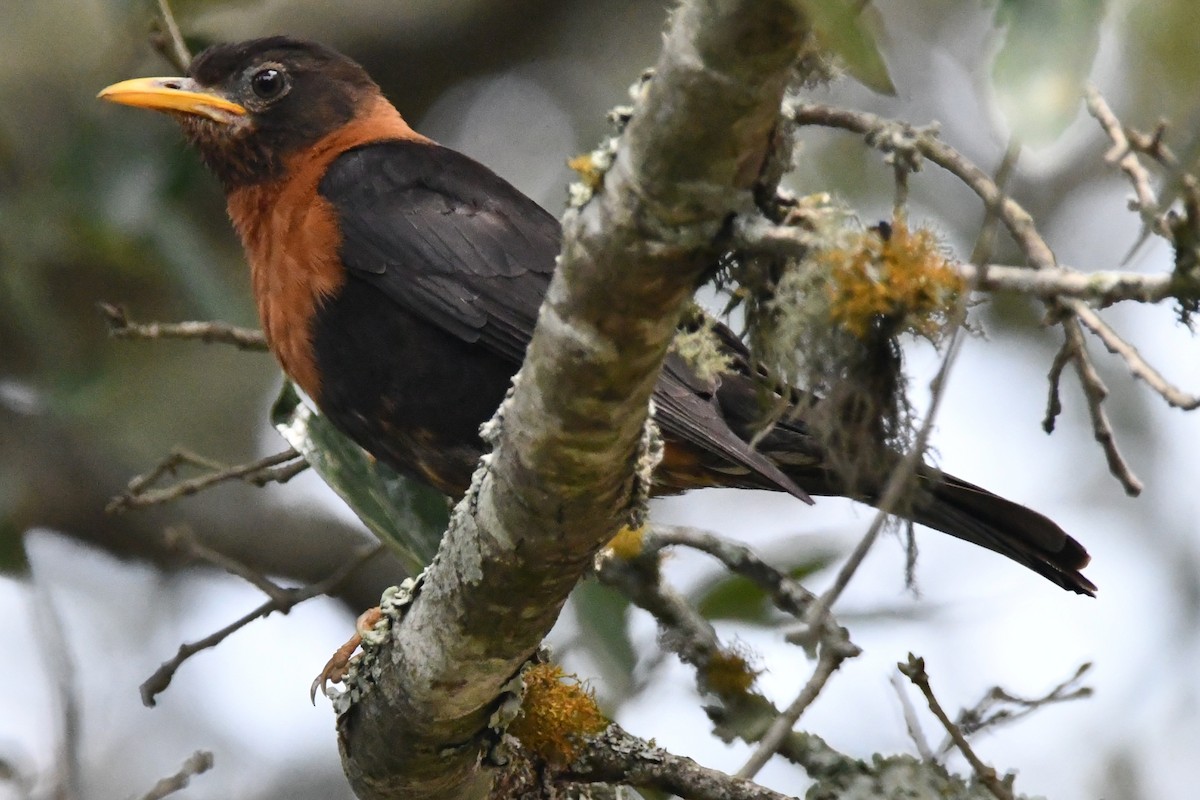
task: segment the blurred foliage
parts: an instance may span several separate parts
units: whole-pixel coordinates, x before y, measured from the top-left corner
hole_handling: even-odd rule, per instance
[[[763,626],[775,623],[781,617],[760,585],[740,575],[723,573],[705,582],[689,593],[692,601],[704,616],[711,620],[732,620]],[[829,567],[844,555],[840,551],[809,548],[799,548],[770,559],[770,563],[794,580],[801,582]]]
[[[1000,44],[992,66],[992,82],[997,101],[1016,139],[1028,145],[1045,145],[1055,140],[1075,118],[1081,107],[1082,90],[1091,73],[1100,38],[1101,26],[1108,5],[1107,0],[1060,0],[1056,3],[1037,0],[999,0],[995,13],[995,23]]]
[[[802,0],[801,4],[808,15],[817,41],[822,50],[834,53],[840,58],[849,74],[872,90],[885,95],[895,95],[895,89],[879,46],[882,24],[877,10],[870,5],[856,0]]]
[[[629,632],[631,604],[629,600],[615,590],[594,580],[585,580],[578,585],[572,595],[573,601],[574,622],[579,634],[575,645],[586,652],[598,669],[598,683],[608,707],[613,707],[631,694],[634,687],[633,677],[638,657]]]

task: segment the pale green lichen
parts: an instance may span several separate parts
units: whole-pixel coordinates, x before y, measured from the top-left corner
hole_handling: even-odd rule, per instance
[[[379,660],[380,648],[389,641],[393,628],[404,616],[419,592],[425,576],[423,572],[414,578],[407,578],[398,586],[391,586],[384,590],[380,602],[380,616],[371,629],[359,631],[362,640],[360,652],[350,659],[342,690],[326,689],[336,714],[340,717],[371,691],[381,675],[382,665]]]

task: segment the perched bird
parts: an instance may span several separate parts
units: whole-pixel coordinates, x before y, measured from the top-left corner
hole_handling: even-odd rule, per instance
[[[463,495],[484,447],[478,429],[496,410],[523,357],[561,246],[557,219],[484,166],[413,131],[359,64],[325,46],[284,36],[213,46],[195,58],[186,77],[133,79],[107,87],[99,96],[114,102],[169,112],[225,189],[230,217],[243,243],[251,272],[251,283],[267,341],[284,369],[336,426],[380,460],[455,497]],[[664,458],[654,476],[656,492],[667,493],[717,486],[781,490],[797,496],[851,494],[831,470],[822,448],[800,420],[780,422],[752,448],[749,443],[762,416],[749,356],[731,331],[718,329],[733,358],[733,367],[714,381],[701,380],[680,357],[669,356],[655,390],[656,415],[666,441]],[[1090,560],[1084,548],[1046,517],[964,481],[923,466],[917,493],[906,512],[913,520],[1007,556],[1068,590],[1093,595],[1095,586],[1079,572]],[[852,493],[856,500],[874,503],[879,488],[864,486]]]

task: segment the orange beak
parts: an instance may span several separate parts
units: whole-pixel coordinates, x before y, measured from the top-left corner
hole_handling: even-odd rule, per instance
[[[181,113],[204,117],[218,123],[230,124],[237,118],[245,116],[249,113],[245,107],[213,92],[205,90],[189,77],[158,77],[127,80],[108,86],[99,92],[98,97],[111,102],[170,113]]]

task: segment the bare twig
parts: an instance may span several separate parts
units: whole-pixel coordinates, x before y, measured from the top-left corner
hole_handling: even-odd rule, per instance
[[[1159,214],[1159,202],[1150,185],[1151,179],[1149,173],[1142,165],[1130,143],[1123,126],[1095,86],[1088,85],[1084,92],[1087,109],[1096,120],[1112,142],[1112,146],[1104,157],[1107,163],[1117,165],[1128,177],[1135,193],[1135,199],[1131,206],[1141,214],[1143,222],[1148,229],[1163,235],[1169,234],[1164,221]]]
[[[177,447],[148,473],[133,478],[123,493],[113,498],[106,507],[106,511],[113,513],[157,505],[195,494],[217,484],[232,480],[241,480],[259,487],[272,482],[284,483],[307,468],[308,464],[297,450],[291,448],[255,461],[237,465],[227,466]],[[210,470],[202,475],[159,489],[149,488],[164,475],[172,474],[184,464]]]
[[[657,569],[658,551],[667,546],[685,546],[702,551],[722,561],[733,571],[755,582],[767,592],[781,610],[799,617],[815,599],[813,595],[787,576],[765,563],[747,547],[724,540],[710,533],[682,527],[656,527],[647,534],[642,554],[637,558],[641,568],[633,567],[622,579],[615,576],[621,568],[616,558],[601,559],[602,576],[611,584],[623,587],[634,601],[651,612],[665,628],[682,635],[663,636],[684,661],[697,667],[698,680],[703,691],[715,691],[707,678],[713,657],[723,652],[709,623],[688,604],[661,585]],[[857,656],[862,651],[850,642],[845,629],[827,623],[821,636],[818,662],[813,674],[790,706],[782,712],[770,711],[771,723],[759,740],[759,747],[736,777],[751,779],[767,761],[787,743],[800,716],[816,698],[829,679],[845,659]],[[724,702],[735,705],[743,702],[745,693],[723,692],[716,686],[716,692]],[[757,698],[760,705],[767,705],[764,698]]]
[[[984,763],[972,749],[961,731],[950,719],[934,695],[925,668],[924,660],[909,653],[908,661],[897,665],[899,669],[924,695],[930,709],[939,720],[980,779],[998,800],[1014,800],[1011,788],[1011,777],[1004,780],[998,777],[994,768]]]
[[[837,575],[834,582],[809,608],[806,614],[806,622],[811,632],[821,629],[830,610],[857,570],[892,512],[902,500],[917,469],[922,462],[930,433],[943,396],[947,377],[959,350],[962,330],[961,326],[954,331],[938,371],[931,383],[931,395],[930,406],[910,449],[892,471],[877,505],[878,510],[869,528]]]
[[[161,779],[147,793],[142,796],[141,800],[159,800],[185,788],[189,785],[191,778],[207,771],[214,766],[214,758],[212,753],[208,751],[198,750],[185,760],[179,771],[173,775]]]
[[[1063,372],[1072,359],[1072,343],[1069,338],[1064,340],[1063,344],[1057,352],[1053,360],[1047,376],[1048,384],[1048,393],[1046,410],[1042,424],[1043,430],[1048,434],[1053,432],[1058,417],[1063,409],[1061,401],[1061,382]]]
[[[228,344],[242,350],[263,351],[267,349],[265,338],[260,331],[230,325],[226,323],[199,321],[188,321],[176,323],[140,323],[132,321],[124,310],[118,306],[102,302],[99,307],[109,325],[110,333],[114,338],[150,340],[165,339],[177,339],[198,340],[203,342]]]
[[[661,643],[673,652],[685,663],[696,669],[698,687],[701,692],[714,694],[723,699],[729,699],[720,686],[713,688],[708,680],[713,661],[728,651],[721,643],[711,623],[679,594],[662,583],[657,554],[644,554],[631,561],[605,550],[597,558],[597,575],[602,582],[616,589],[653,616],[662,630]]]
[[[30,579],[33,591],[31,602],[35,640],[46,669],[45,674],[53,685],[54,699],[57,703],[60,725],[54,762],[53,791],[48,793],[59,800],[76,800],[83,797],[81,754],[80,696],[75,667],[70,649],[62,641],[61,632],[68,630],[48,585],[42,578],[38,564],[31,562]]]
[[[256,619],[267,616],[276,611],[286,613],[300,603],[335,589],[367,561],[384,550],[383,544],[376,544],[361,549],[325,579],[305,586],[282,590],[285,594],[280,600],[272,599],[212,634],[194,642],[182,644],[174,657],[163,663],[140,687],[142,702],[149,707],[155,706],[155,697],[168,687],[175,673],[186,660],[196,654],[219,644],[230,635]]]
[[[170,527],[164,534],[169,547],[182,552],[190,558],[204,561],[252,584],[272,600],[282,604],[290,600],[289,590],[279,585],[257,570],[239,561],[202,544],[186,528]]]
[[[1091,666],[1090,662],[1081,665],[1071,676],[1040,697],[1026,698],[1019,697],[1000,687],[991,688],[973,708],[961,710],[955,723],[968,738],[987,729],[1014,722],[1046,706],[1091,697],[1094,691],[1089,687],[1078,685]],[[948,736],[939,749],[939,753],[947,753],[954,744],[953,739]]]
[[[152,44],[172,65],[182,73],[186,72],[192,59],[191,54],[183,37],[168,0],[158,0],[163,30],[160,36],[152,37]]]
[[[1141,483],[1125,460],[1118,447],[1112,427],[1103,406],[1108,390],[1090,358],[1085,355],[1086,346],[1081,329],[1076,321],[1070,319],[1064,325],[1072,354],[1071,360],[1082,385],[1092,421],[1094,438],[1100,445],[1106,457],[1110,472],[1119,480],[1128,495],[1137,496],[1143,488]]]
[[[818,661],[813,673],[792,703],[776,718],[761,739],[754,753],[736,774],[738,778],[751,779],[780,748],[792,732],[801,715],[816,699],[830,678],[847,658],[855,657],[861,653],[861,649],[852,644],[844,628],[834,628],[831,633],[823,636]]]
[[[890,682],[901,705],[907,731],[923,761],[934,763],[937,759],[924,734],[914,708],[899,676],[893,673],[890,678]]]
[[[703,552],[719,560],[731,571],[753,582],[765,591],[779,609],[794,616],[802,615],[815,596],[785,573],[764,562],[748,547],[740,543],[724,539],[710,532],[687,527],[655,525],[649,532],[643,546],[648,553],[667,546],[683,546]]]
[[[923,156],[954,175],[981,198],[987,207],[994,207],[1008,230],[1031,264],[1038,269],[1054,269],[1058,266],[1052,250],[1039,233],[1029,213],[1001,191],[994,181],[963,155],[931,135],[917,135],[916,129],[906,126],[912,132],[913,145]],[[1096,373],[1085,348],[1074,344],[1083,341],[1080,320],[1087,319],[1089,330],[1107,329],[1094,310],[1078,300],[1053,301],[1051,310],[1058,316],[1067,316],[1061,320],[1068,338],[1073,341],[1069,357],[1084,363],[1077,364],[1097,440],[1105,449],[1106,458],[1128,493],[1140,485],[1127,468],[1121,469],[1123,462],[1113,443],[1110,426],[1103,410],[1104,393],[1098,390],[1103,385],[1089,379]],[[798,124],[814,124],[845,129],[866,135],[869,141],[877,137],[879,131],[890,130],[902,124],[867,113],[810,104],[795,104],[789,113]],[[1129,361],[1129,351],[1137,352],[1130,347],[1118,352],[1135,374],[1145,373],[1144,360]],[[1052,388],[1052,395],[1056,398],[1057,390]]]
[[[1141,379],[1171,406],[1187,411],[1200,407],[1200,396],[1186,393],[1167,381],[1160,373],[1141,356],[1136,347],[1126,341],[1091,309],[1081,304],[1072,304],[1071,307],[1078,317],[1081,323],[1096,335],[1109,351],[1123,359],[1135,378]]]
[[[1144,303],[1154,303],[1179,297],[1182,288],[1178,279],[1170,273],[1151,274],[1117,271],[1082,272],[1070,268],[1060,267],[1034,270],[1025,267],[991,264],[981,268],[971,264],[957,264],[956,269],[963,278],[976,284],[978,289],[990,291],[1011,291],[1045,299],[1076,298],[1098,306],[1108,306],[1121,301],[1134,301]]]

